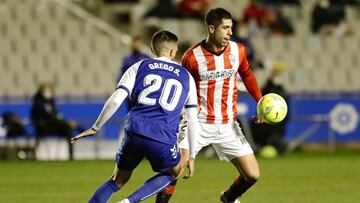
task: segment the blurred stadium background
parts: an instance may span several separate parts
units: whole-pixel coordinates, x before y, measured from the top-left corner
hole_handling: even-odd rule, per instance
[[[123,57],[130,53],[131,36],[143,35],[145,45],[149,45],[149,39],[154,30],[161,28],[171,30],[179,36],[181,48],[178,56],[192,44],[201,41],[206,35],[202,20],[190,18],[175,18],[143,19],[144,14],[157,4],[155,0],[0,0],[0,116],[5,112],[12,112],[20,116],[26,127],[28,133],[15,139],[7,139],[4,130],[0,128],[0,185],[9,186],[0,188],[0,202],[65,202],[81,202],[89,197],[91,191],[111,173],[112,161],[81,161],[68,163],[3,161],[10,159],[64,160],[68,158],[66,141],[50,136],[35,148],[35,132],[30,120],[31,102],[39,84],[47,81],[55,84],[56,98],[64,118],[76,120],[84,127],[90,127],[100,111],[105,100],[115,88]],[[264,85],[270,73],[272,64],[280,61],[286,65],[282,79],[284,87],[289,94],[289,121],[286,126],[285,138],[289,143],[287,150],[291,152],[297,149],[325,151],[325,154],[292,154],[272,160],[260,159],[264,181],[246,197],[252,202],[335,202],[358,202],[359,197],[354,189],[359,177],[357,168],[360,139],[359,117],[360,103],[360,2],[355,0],[337,0],[335,5],[344,11],[343,24],[351,30],[350,34],[334,35],[311,32],[311,13],[317,0],[265,1],[273,8],[281,12],[293,27],[294,33],[287,35],[270,34],[262,35],[251,35],[249,39],[255,50],[256,58],[262,61],[262,67],[253,67],[260,85]],[[113,159],[117,146],[117,138],[126,113],[121,109],[97,136],[75,144],[75,159]],[[232,170],[217,160],[200,158],[198,188],[184,182],[185,188],[174,200],[178,202],[193,202],[189,197],[190,192],[215,181],[226,188],[227,182],[218,181],[231,179],[220,175],[236,175],[220,171],[216,177],[205,172],[217,169]],[[211,0],[209,8],[219,6],[228,9],[236,20],[241,20],[244,8],[248,5],[248,0]],[[256,113],[255,102],[244,92],[240,92],[238,103],[240,116],[246,120]],[[204,189],[207,199],[197,199],[198,202],[213,202],[219,193],[218,186]],[[135,179],[135,184],[140,184],[150,169],[144,162]],[[353,150],[356,152],[332,154],[343,150]],[[16,178],[24,179],[20,188]],[[136,187],[130,184],[125,193]],[[53,195],[43,195],[42,190]],[[53,189],[48,184],[57,185]],[[150,53],[146,46],[144,52]],[[81,187],[84,191],[75,191]],[[181,1],[175,0],[175,5]]]
[[[180,38],[181,49],[178,56],[192,44],[198,42],[206,36],[202,20],[191,18],[161,18],[149,20],[143,18],[146,12],[156,5],[156,0],[113,1],[107,0],[0,0],[0,113],[8,111],[18,114],[26,124],[29,135],[10,141],[2,134],[0,142],[2,157],[16,157],[21,148],[30,150],[34,145],[34,130],[29,119],[31,100],[37,89],[38,85],[44,82],[55,83],[56,95],[61,111],[66,118],[74,119],[85,127],[89,127],[96,118],[106,98],[113,90],[117,81],[123,57],[130,53],[131,36],[142,34],[146,46],[153,31],[162,28],[175,32]],[[263,68],[253,67],[260,85],[264,84],[269,74],[271,64],[278,61],[286,64],[282,80],[286,91],[290,94],[289,105],[289,121],[286,127],[286,138],[290,143],[289,151],[305,144],[309,146],[324,146],[332,151],[343,146],[357,148],[360,138],[358,115],[360,110],[360,56],[358,51],[360,47],[360,24],[359,1],[335,1],[337,6],[344,10],[344,18],[342,23],[351,29],[351,33],[335,36],[311,32],[311,13],[317,1],[313,0],[301,1],[277,1],[268,5],[282,13],[295,30],[292,34],[284,35],[273,34],[261,35],[251,35],[249,39],[252,44],[257,59],[262,60]],[[75,158],[112,158],[117,145],[116,141],[124,114],[120,110],[97,137],[75,145]],[[235,20],[240,20],[249,1],[237,0],[212,0],[208,8],[220,6],[231,11]],[[241,93],[239,100],[239,113],[247,118],[255,114],[255,104],[246,93]],[[67,147],[57,140],[58,146],[49,148],[60,150]],[[40,150],[40,154],[49,155],[45,148]],[[66,149],[62,153],[62,159],[66,159]],[[149,49],[145,47],[145,52],[149,53]],[[13,149],[11,153],[6,150]]]

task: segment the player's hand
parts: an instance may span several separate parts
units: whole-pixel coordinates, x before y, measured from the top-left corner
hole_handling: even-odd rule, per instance
[[[96,130],[95,130],[91,128],[92,129],[89,129],[72,138],[71,139],[71,143],[75,143],[77,140],[87,137],[92,136],[96,134]]]
[[[192,177],[194,173],[195,167],[194,168],[195,160],[196,159],[190,158],[188,162],[188,167],[189,171],[188,175],[186,175],[182,178],[187,179],[188,179]]]
[[[259,116],[255,115],[256,116],[252,116],[252,120],[257,124],[263,123],[263,121]]]

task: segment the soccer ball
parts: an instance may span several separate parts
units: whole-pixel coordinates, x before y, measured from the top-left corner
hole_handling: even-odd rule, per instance
[[[287,113],[288,108],[287,107],[286,101],[279,95],[274,93],[271,93],[264,95],[259,101],[257,105],[257,114],[260,118],[260,119],[266,123],[271,124],[275,124],[282,121],[285,117]]]

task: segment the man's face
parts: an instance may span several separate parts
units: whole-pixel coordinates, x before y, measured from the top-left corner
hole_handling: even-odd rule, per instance
[[[232,35],[232,28],[233,24],[231,19],[222,19],[222,23],[218,25],[218,26],[214,28],[214,30],[213,34],[215,39],[217,43],[223,47],[226,47],[229,42],[230,38]]]

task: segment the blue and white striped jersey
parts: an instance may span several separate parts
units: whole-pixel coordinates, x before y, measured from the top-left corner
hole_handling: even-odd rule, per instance
[[[183,108],[197,108],[197,99],[195,82],[192,77],[185,68],[171,61],[165,57],[147,59],[136,63],[126,71],[118,84],[117,88],[121,88],[127,91],[133,106],[128,115],[128,120],[126,129],[152,139],[162,142],[172,144],[176,142],[181,112]]]

